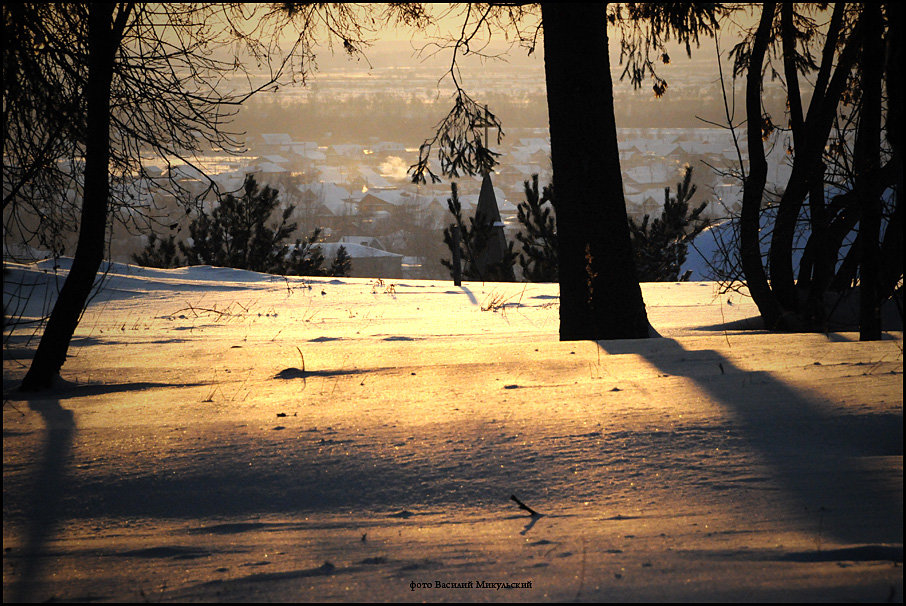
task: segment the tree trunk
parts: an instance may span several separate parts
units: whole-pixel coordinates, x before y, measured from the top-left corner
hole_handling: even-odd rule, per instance
[[[794,236],[801,208],[806,196],[817,187],[824,188],[824,173],[822,157],[850,71],[856,60],[860,41],[855,32],[847,41],[833,71],[832,66],[839,30],[829,31],[816,84],[804,123],[791,120],[794,127],[795,156],[792,173],[780,201],[772,235],[770,252],[771,288],[777,301],[785,311],[799,313],[799,301],[793,276],[792,257]],[[796,47],[785,39],[793,34],[791,9],[785,4],[782,10],[784,25],[784,62],[786,67],[791,111],[799,97],[795,66],[790,54]],[[837,6],[831,23],[832,27],[842,27],[842,9]],[[820,224],[821,208],[817,216],[813,215],[813,224]],[[819,204],[809,204],[812,213]]]
[[[614,111],[613,88],[610,70],[606,21],[606,5],[578,3],[542,3],[546,77],[557,226],[559,238],[560,340],[643,338],[648,337],[648,320],[635,268],[623,192]]]
[[[862,250],[860,276],[860,340],[881,340],[880,299],[879,295],[880,277],[880,251],[879,246],[881,215],[880,189],[878,183],[880,165],[881,123],[881,87],[883,56],[881,8],[878,3],[865,3],[862,8],[864,22],[861,73],[862,94],[860,119],[854,150],[854,162],[856,173],[856,188],[863,211],[859,230]]]
[[[892,180],[895,188],[895,208],[886,228],[881,254],[881,296],[885,298],[893,295],[898,283],[903,276],[903,232],[902,199],[904,188],[903,159],[903,124],[902,120],[904,107],[903,84],[904,45],[902,36],[890,34],[893,24],[902,23],[904,17],[902,4],[889,1],[886,5],[887,13],[887,61],[885,78],[887,94],[887,110],[885,130],[887,140],[892,150],[890,162],[894,175]]]
[[[762,140],[762,112],[761,107],[762,67],[769,41],[770,30],[776,3],[765,3],[757,32],[754,40],[747,71],[746,96],[747,136],[747,147],[749,155],[749,174],[745,177],[740,222],[740,260],[749,290],[768,329],[777,328],[782,316],[780,307],[769,287],[762,262],[759,236],[761,207],[767,176],[767,165]]]
[[[91,290],[103,257],[108,212],[110,140],[110,96],[117,35],[111,28],[114,4],[91,3],[88,13],[88,75],[86,85],[86,121],[85,162],[83,202],[78,243],[72,266],[54,307],[30,368],[19,388],[24,391],[34,391],[49,388],[64,363],[70,342]]]

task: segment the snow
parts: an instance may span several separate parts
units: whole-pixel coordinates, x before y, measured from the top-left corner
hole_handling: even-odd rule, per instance
[[[14,391],[36,346],[33,323],[14,327],[4,345],[3,474],[3,602],[21,599],[96,601],[902,601],[903,332],[887,332],[883,341],[862,343],[854,332],[790,335],[740,329],[756,312],[750,300],[705,282],[642,285],[650,320],[662,339],[559,342],[557,285],[334,278],[286,278],[208,266],[162,270],[114,264],[79,324],[57,388],[31,397]],[[51,300],[69,264],[63,259],[55,276],[52,260],[30,265],[7,263],[3,304],[21,320],[35,319]],[[511,495],[542,515],[532,517]]]

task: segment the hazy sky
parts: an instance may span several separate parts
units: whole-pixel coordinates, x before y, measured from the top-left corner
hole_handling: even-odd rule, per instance
[[[406,26],[391,26],[382,29],[379,36],[371,38],[372,44],[365,50],[365,58],[351,58],[339,48],[331,50],[324,46],[316,49],[319,71],[377,69],[391,67],[429,66],[438,70],[438,78],[451,65],[452,49],[438,46],[449,42],[459,35],[465,14],[461,6],[451,12],[444,9],[449,5],[434,4],[429,7],[440,18],[424,31]],[[473,53],[459,54],[458,63],[466,77],[479,76],[483,67],[488,66],[497,69],[508,67],[518,70],[536,71],[543,79],[543,38],[539,36],[535,51],[530,55],[525,47],[519,43],[511,29],[504,31],[495,28],[488,36],[488,30],[483,30],[471,48],[482,49],[485,54],[500,54],[498,59],[488,59]],[[714,40],[706,37],[698,48],[694,46],[691,61],[681,46],[674,43],[667,44],[672,64],[658,67],[666,78],[682,76],[683,72],[693,66],[700,72],[703,67],[713,70],[716,78],[716,56]],[[610,28],[610,60],[615,77],[619,77],[619,35]],[[724,53],[738,41],[738,36],[732,36],[729,31],[722,32],[721,48]],[[528,17],[525,22],[527,32],[534,31],[533,22],[538,18]],[[317,79],[317,71],[311,75]]]

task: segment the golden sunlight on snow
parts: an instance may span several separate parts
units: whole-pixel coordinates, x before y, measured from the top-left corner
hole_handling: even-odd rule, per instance
[[[30,399],[13,391],[36,344],[20,329],[4,348],[4,600],[221,601],[528,601],[881,600],[902,598],[902,331],[890,332],[882,342],[859,343],[854,332],[790,335],[743,329],[756,310],[749,299],[700,283],[642,285],[650,320],[662,339],[558,342],[558,285],[427,281],[273,277],[220,268],[146,269],[117,265],[80,323],[57,390]],[[35,266],[12,266],[29,283],[54,280]]]

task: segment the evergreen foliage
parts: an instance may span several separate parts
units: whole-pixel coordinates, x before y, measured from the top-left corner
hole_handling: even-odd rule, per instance
[[[143,267],[166,268],[172,268],[181,266],[181,260],[177,252],[177,246],[174,235],[170,235],[167,239],[158,238],[156,234],[152,233],[149,236],[148,242],[144,250],[140,253],[133,254],[132,258],[135,263]]]
[[[518,205],[517,218],[524,229],[515,236],[522,246],[522,251],[519,255],[519,263],[522,268],[524,279],[531,282],[557,282],[559,278],[558,273],[558,244],[553,206],[553,192],[552,185],[545,186],[539,195],[538,175],[534,174],[531,182],[524,181],[526,201]]]
[[[492,264],[482,270],[477,260],[482,252],[487,246],[494,232],[495,227],[480,216],[470,217],[468,226],[463,219],[461,203],[458,198],[457,183],[451,183],[451,197],[447,200],[449,212],[453,215],[455,222],[443,230],[444,242],[452,253],[455,247],[453,239],[453,229],[458,226],[460,233],[460,257],[462,261],[462,278],[468,280],[500,282],[505,281],[513,281],[513,270],[517,257],[512,242],[507,242],[503,258],[500,262]],[[441,264],[449,269],[453,275],[453,264],[451,260],[441,258]]]
[[[675,198],[670,196],[670,187],[665,188],[664,207],[660,217],[649,222],[650,216],[646,214],[639,225],[630,216],[629,223],[638,278],[642,282],[671,281],[679,281],[679,271],[686,259],[688,244],[708,226],[708,221],[700,217],[708,203],[703,203],[690,212],[689,202],[696,191],[696,186],[691,184],[692,168],[686,165],[682,182],[677,184],[677,194]]]
[[[677,183],[677,197],[670,197],[670,187],[665,188],[665,203],[660,217],[653,220],[646,214],[640,225],[628,218],[636,268],[640,281],[679,281],[679,272],[686,259],[688,244],[709,225],[701,216],[708,203],[703,203],[690,212],[689,203],[697,188],[691,184],[692,168],[687,166],[681,183]],[[547,185],[539,193],[538,176],[533,174],[532,182],[525,181],[526,202],[519,204],[517,217],[523,229],[516,237],[522,244],[523,251],[518,257],[525,279],[534,282],[558,281],[559,262],[558,239],[554,211],[556,204],[552,185]]]
[[[278,272],[286,275],[314,276],[337,275],[328,272],[323,268],[324,258],[321,249],[317,244],[321,236],[321,228],[315,228],[308,237],[303,240],[297,239],[294,245],[283,247],[289,256],[284,257],[283,272]]]
[[[211,265],[284,275],[326,275],[322,267],[324,258],[317,245],[321,231],[317,228],[304,240],[297,240],[293,246],[285,242],[298,226],[288,220],[295,208],[292,204],[283,210],[278,223],[270,226],[266,224],[279,204],[278,191],[265,185],[261,190],[252,174],[245,178],[241,198],[228,193],[210,214],[203,212],[189,224],[190,241],[177,243],[188,265]],[[174,235],[163,241],[152,234],[144,251],[132,258],[140,265],[156,267],[172,267],[180,263],[174,244]]]
[[[296,225],[287,223],[292,207],[287,207],[282,214],[282,220],[278,226],[270,227],[265,224],[278,204],[278,191],[266,186],[261,190],[254,177],[250,175],[245,179],[241,198],[229,193],[221,199],[219,204],[209,215],[203,212],[190,224],[191,244],[181,243],[180,248],[187,258],[189,265],[210,265],[243,269],[267,273],[283,273],[285,258],[289,252],[287,247],[279,245],[295,230]]]
[[[351,259],[345,247],[341,245],[337,250],[336,256],[329,270],[329,275],[339,277],[344,277],[348,276],[352,265]]]

